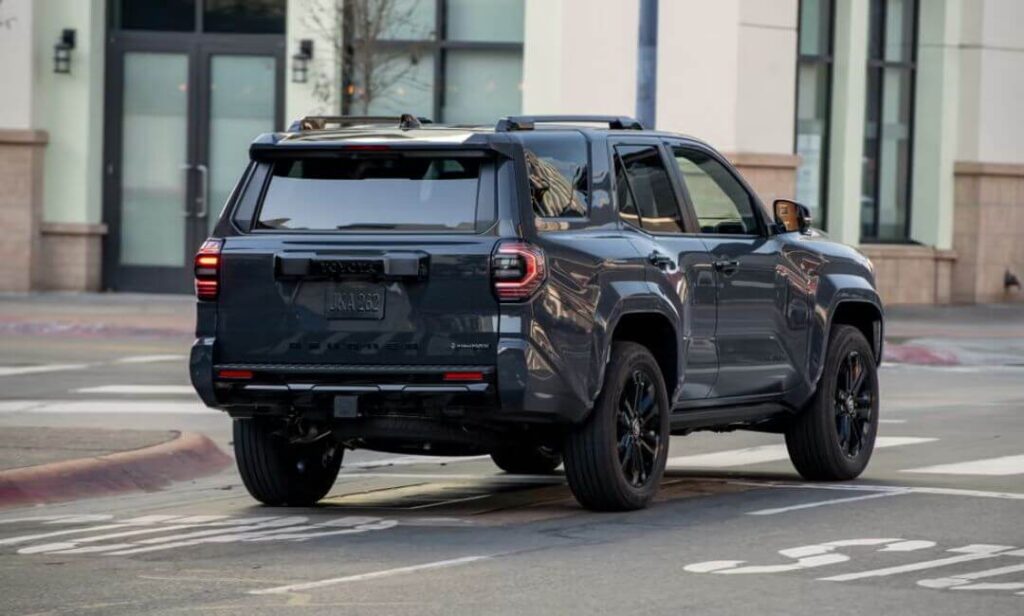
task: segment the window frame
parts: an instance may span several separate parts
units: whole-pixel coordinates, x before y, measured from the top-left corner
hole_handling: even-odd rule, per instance
[[[679,181],[675,161],[669,156],[664,142],[655,138],[626,138],[608,139],[610,197],[614,204],[614,216],[617,223],[652,236],[662,236],[673,237],[693,235],[696,227],[692,213],[687,206],[686,195]],[[621,218],[618,197],[617,163],[618,155],[616,147],[654,147],[668,175],[673,195],[683,228],[682,232],[657,231],[634,225]],[[627,179],[627,189],[635,202],[636,198]],[[638,206],[638,218],[642,221]]]
[[[799,0],[797,9],[798,33],[796,67],[797,77],[795,81],[793,151],[797,155],[797,140],[799,136],[799,104],[800,86],[799,73],[802,66],[824,67],[826,75],[825,102],[826,115],[824,125],[823,144],[821,154],[820,182],[818,199],[819,207],[820,228],[827,231],[828,213],[828,200],[831,160],[832,112],[833,86],[835,51],[834,45],[835,29],[836,0],[820,0],[828,5],[827,49],[825,54],[802,54],[800,43],[804,28],[802,4],[808,0]]]
[[[447,30],[448,0],[435,0],[434,37],[419,40],[411,39],[382,39],[375,41],[379,51],[386,52],[410,52],[414,50],[422,51],[433,60],[432,111],[430,118],[438,122],[446,121],[442,116],[445,103],[447,52],[452,51],[495,51],[518,52],[521,62],[524,54],[524,43],[509,41],[469,41],[449,40]],[[342,60],[341,91],[342,115],[350,115],[353,101],[348,87],[353,83],[349,48],[360,44],[360,40],[354,38],[350,25],[351,19],[343,19],[342,36],[345,42]]]
[[[869,11],[867,60],[865,76],[866,98],[872,94],[867,88],[871,81],[869,77],[872,71],[877,71],[884,77],[886,67],[905,71],[909,76],[908,104],[910,111],[908,125],[907,181],[905,186],[900,187],[906,198],[906,213],[903,232],[899,238],[879,238],[881,211],[879,202],[881,175],[878,171],[881,167],[882,140],[881,129],[885,91],[884,78],[880,79],[874,101],[879,114],[879,132],[873,154],[876,170],[871,188],[874,206],[871,234],[863,234],[864,221],[860,220],[858,227],[860,243],[891,244],[901,244],[914,243],[910,237],[913,213],[913,185],[914,151],[916,126],[917,70],[921,0],[904,0],[913,3],[911,35],[909,59],[897,61],[885,60],[889,0],[880,0],[881,8],[875,20]],[[878,28],[878,58],[871,44],[872,28]],[[858,214],[862,214],[863,206],[858,198]],[[861,139],[866,141],[866,132]],[[861,192],[860,199],[865,195]]]
[[[742,177],[726,159],[714,150],[697,143],[673,140],[664,140],[665,149],[672,162],[670,174],[674,177],[684,195],[685,207],[692,221],[692,228],[696,231],[689,231],[686,235],[720,238],[760,238],[769,236],[770,222],[766,218],[766,213],[763,203]],[[720,164],[730,175],[750,198],[753,209],[753,215],[758,227],[755,233],[736,234],[718,233],[706,233],[702,231],[699,222],[699,218],[681,170],[675,159],[674,148],[698,152],[708,156]]]

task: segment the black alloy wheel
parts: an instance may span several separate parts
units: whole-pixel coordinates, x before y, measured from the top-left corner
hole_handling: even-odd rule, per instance
[[[642,368],[634,370],[623,388],[619,399],[617,418],[617,450],[620,464],[624,475],[628,483],[635,488],[643,487],[652,473],[662,444],[662,438],[653,377]]]
[[[860,452],[873,427],[871,420],[873,399],[864,359],[858,351],[850,351],[840,364],[839,373],[836,381],[835,404],[835,423],[840,448],[847,457],[856,458]]]

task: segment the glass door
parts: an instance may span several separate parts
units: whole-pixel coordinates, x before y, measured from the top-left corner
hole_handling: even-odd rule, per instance
[[[105,285],[116,290],[181,293],[192,291],[192,255],[212,229],[227,198],[248,160],[248,147],[254,136],[282,127],[282,43],[239,36],[169,37],[151,35],[121,37],[109,64],[110,87],[115,88],[107,118],[105,186],[105,217],[109,226],[105,254]]]

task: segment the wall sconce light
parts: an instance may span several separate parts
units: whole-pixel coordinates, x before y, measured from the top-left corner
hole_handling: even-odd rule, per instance
[[[63,29],[60,37],[54,48],[54,73],[61,74],[70,74],[71,70],[71,51],[76,47],[76,31],[73,29]]]
[[[309,62],[313,57],[313,40],[309,39],[302,39],[299,43],[299,52],[292,56],[292,82],[300,84],[307,83],[308,79],[309,66]]]

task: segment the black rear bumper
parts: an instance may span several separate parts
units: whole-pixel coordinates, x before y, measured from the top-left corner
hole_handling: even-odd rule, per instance
[[[561,404],[549,397],[540,405],[523,404],[536,397],[529,395],[530,374],[525,364],[517,368],[509,365],[510,356],[503,353],[497,365],[355,365],[319,364],[216,363],[215,338],[198,338],[191,349],[190,373],[193,386],[205,405],[223,410],[236,417],[301,415],[324,420],[399,415],[478,424],[537,423],[572,423],[578,419],[579,405]],[[445,375],[455,372],[479,372],[483,377],[481,381],[459,382],[445,381]],[[248,378],[218,378],[222,371],[243,372]]]

